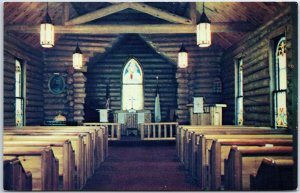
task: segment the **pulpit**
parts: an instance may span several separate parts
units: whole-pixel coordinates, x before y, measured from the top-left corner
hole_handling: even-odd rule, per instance
[[[122,135],[126,135],[127,131],[128,130],[135,129],[138,131],[140,131],[139,124],[142,123],[150,123],[151,121],[151,111],[149,110],[141,110],[133,111],[121,110],[117,110],[119,111],[114,111],[114,122],[116,123],[120,123],[121,125],[121,131]]]
[[[106,123],[108,122],[108,112],[112,109],[96,109],[99,113],[99,122]]]
[[[190,120],[190,124],[193,125],[222,125],[222,108],[227,107],[227,105],[225,104],[204,104],[203,107],[203,112],[201,113],[195,113],[194,110],[194,105],[192,104],[188,104],[187,107],[189,108]]]

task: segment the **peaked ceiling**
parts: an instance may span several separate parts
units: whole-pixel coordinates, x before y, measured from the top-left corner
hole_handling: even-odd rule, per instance
[[[169,33],[177,34],[176,32],[184,34],[186,32],[191,34],[196,20],[202,12],[202,2],[148,2],[144,3],[138,2],[115,3],[103,2],[49,2],[49,13],[54,23],[61,32],[56,34],[57,43],[62,36],[71,34],[92,35],[82,29],[91,26],[97,26],[100,28],[90,30],[94,35],[113,34],[122,34],[122,28],[126,27],[126,32],[148,34],[147,30],[154,30],[150,33],[159,33],[160,26],[156,29],[154,25],[158,25],[173,26],[173,28],[166,27],[161,31],[167,38]],[[213,26],[214,31],[212,39],[213,44],[221,47],[227,49],[242,38],[247,33],[254,30],[273,18],[278,14],[289,7],[289,3],[285,2],[205,2],[205,11]],[[41,48],[39,44],[39,38],[38,27],[45,13],[46,7],[46,2],[4,2],[4,30],[8,33],[12,33],[22,40],[36,48]],[[85,21],[77,25],[75,19]],[[115,25],[119,25],[121,27],[108,28]],[[75,24],[67,23],[75,20]],[[108,30],[103,32],[102,26]],[[96,34],[99,29],[101,33]],[[69,24],[67,27],[63,24]],[[72,31],[73,27],[77,29]]]

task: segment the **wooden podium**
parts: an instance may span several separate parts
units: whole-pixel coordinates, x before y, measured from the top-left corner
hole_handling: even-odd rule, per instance
[[[227,107],[227,105],[225,104],[221,104],[207,105],[209,104],[204,105],[204,113],[194,113],[194,111],[193,104],[188,104],[187,107],[189,108],[190,120],[190,124],[193,125],[222,125],[222,108]]]
[[[104,123],[108,123],[108,111],[112,109],[96,109],[99,113],[99,122]]]

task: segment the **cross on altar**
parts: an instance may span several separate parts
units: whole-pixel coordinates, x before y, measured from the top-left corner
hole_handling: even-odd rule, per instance
[[[135,99],[132,97],[130,97],[132,98],[128,100],[131,100],[132,105],[131,109],[133,109],[133,103]]]

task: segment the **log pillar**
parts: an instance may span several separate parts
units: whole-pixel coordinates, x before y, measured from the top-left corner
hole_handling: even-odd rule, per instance
[[[182,69],[178,68],[176,74],[176,80],[178,85],[177,88],[177,111],[176,109],[177,121],[181,124],[187,124],[189,120],[189,116],[188,107],[186,106],[189,102],[189,86],[188,81],[189,83],[189,78],[190,74],[188,69]]]
[[[73,75],[73,81],[74,79],[73,86],[73,105],[74,103],[73,109],[73,113],[74,121],[75,121],[80,124],[81,123],[84,121],[84,106],[86,94],[85,87],[85,83],[87,79],[86,79],[85,75],[81,72],[75,72]]]

